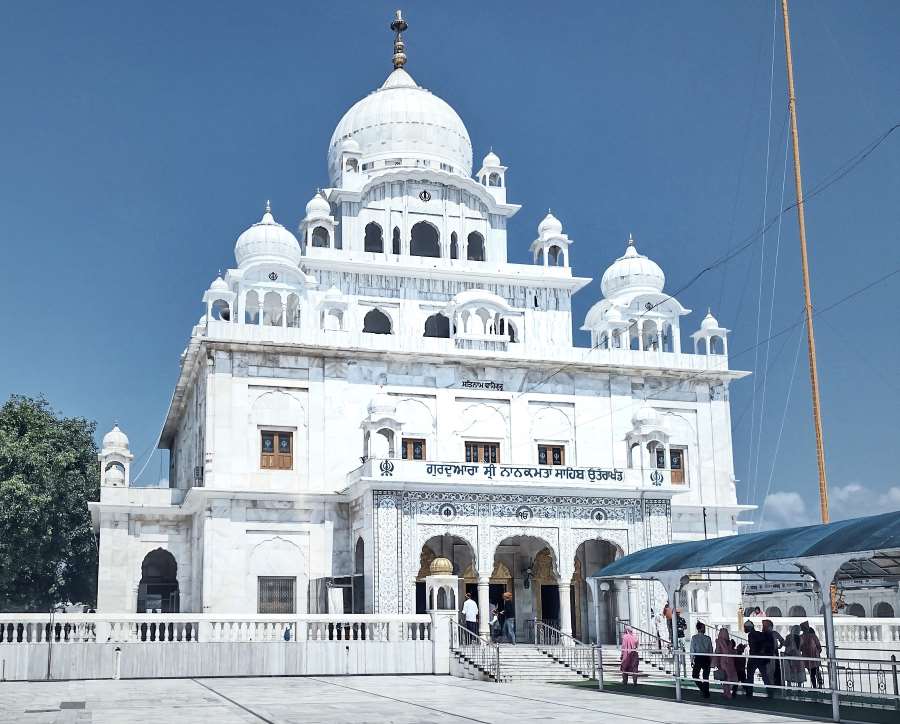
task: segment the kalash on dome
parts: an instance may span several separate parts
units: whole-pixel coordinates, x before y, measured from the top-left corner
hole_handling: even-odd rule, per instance
[[[508,263],[507,221],[522,208],[507,200],[507,166],[490,150],[473,176],[472,139],[452,106],[417,83],[409,72],[403,37],[408,25],[399,12],[393,22],[393,68],[382,85],[353,105],[338,122],[327,149],[329,179],[304,207],[280,210],[300,223],[283,226],[267,203],[261,219],[236,236],[234,267],[216,278],[202,295],[203,314],[191,331],[159,442],[170,458],[168,489],[132,487],[128,438],[116,426],[100,452],[102,495],[91,507],[100,542],[99,612],[310,613],[412,613],[426,609],[424,580],[439,557],[444,575],[458,577],[458,602],[469,592],[484,612],[512,592],[521,637],[529,619],[552,621],[584,641],[613,641],[617,617],[647,629],[666,598],[655,582],[600,584],[591,577],[604,563],[635,550],[676,540],[735,534],[743,506],[737,505],[730,428],[729,384],[747,373],[728,369],[727,331],[709,312],[691,335],[692,346],[682,339],[681,319],[691,312],[664,292],[665,274],[632,240],[590,239],[608,249],[610,265],[602,274],[602,295],[583,320],[591,347],[574,347],[570,298],[591,280],[571,274],[574,243],[554,214],[537,215],[535,240],[512,239],[518,249],[528,244],[533,264]],[[690,588],[692,610],[721,616],[734,610],[740,597],[737,584],[697,581]]]

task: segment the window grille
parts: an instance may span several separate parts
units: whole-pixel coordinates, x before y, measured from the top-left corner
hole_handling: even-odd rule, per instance
[[[296,612],[295,603],[296,577],[264,577],[260,576],[258,580],[258,614],[292,614]]]

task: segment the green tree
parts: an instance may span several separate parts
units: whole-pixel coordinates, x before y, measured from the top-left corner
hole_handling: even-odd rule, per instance
[[[12,395],[0,409],[0,611],[46,611],[54,604],[62,602],[94,603],[96,596],[97,550],[87,501],[99,499],[99,473],[96,447],[93,438],[95,423],[82,418],[67,418],[56,413],[45,399]]]

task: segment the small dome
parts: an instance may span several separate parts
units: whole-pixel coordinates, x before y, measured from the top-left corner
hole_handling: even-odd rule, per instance
[[[383,392],[379,392],[371,400],[368,407],[368,411],[370,415],[382,417],[393,417],[396,413],[396,402],[394,398]]]
[[[624,321],[624,317],[618,307],[612,305],[606,313],[606,320],[609,322],[620,322]]]
[[[704,318],[701,323],[701,330],[721,329],[717,320],[711,313],[709,309],[707,314]]]
[[[328,300],[336,300],[340,299],[344,296],[339,289],[335,286],[331,286],[324,295],[324,298]]]
[[[113,464],[106,472],[105,477],[105,484],[113,486],[124,486],[125,478],[123,467],[117,464]]]
[[[283,226],[275,221],[268,203],[265,212],[260,221],[254,224],[240,235],[235,245],[235,256],[239,266],[258,260],[274,260],[294,266],[298,266],[302,256],[300,246],[295,236]]]
[[[647,257],[638,253],[632,239],[630,238],[624,255],[620,257],[604,272],[601,282],[601,289],[604,296],[608,298],[623,291],[647,291],[657,293],[661,293],[665,283],[665,276],[661,268],[653,261]]]
[[[562,233],[562,223],[548,211],[548,213],[540,223],[538,227],[538,234],[543,237],[546,236],[558,235]]]
[[[500,166],[501,164],[500,158],[491,150],[484,158],[482,162],[482,167],[491,167]]]
[[[336,126],[330,142],[328,153],[329,174],[332,184],[337,184],[341,173],[341,151],[348,139],[357,142],[362,164],[398,158],[405,162],[429,160],[434,168],[441,163],[449,165],[457,172],[469,177],[472,170],[472,149],[469,135],[462,120],[453,108],[443,100],[417,84],[406,70],[397,67],[389,76],[381,87],[360,100],[347,111]]]
[[[361,150],[358,142],[352,138],[348,138],[343,141],[340,145],[341,152],[346,153],[350,153],[359,154]]]
[[[229,291],[229,287],[228,285],[221,276],[217,276],[217,277],[211,285],[210,288],[211,291]]]
[[[127,452],[129,449],[129,442],[128,438],[116,424],[103,438],[102,443],[102,449],[104,452],[117,450]]]
[[[430,563],[430,573],[433,575],[453,575],[453,565],[451,561],[444,557],[437,557]]]
[[[329,203],[319,191],[306,205],[306,214],[307,218],[317,218],[328,217],[331,213],[331,208]]]

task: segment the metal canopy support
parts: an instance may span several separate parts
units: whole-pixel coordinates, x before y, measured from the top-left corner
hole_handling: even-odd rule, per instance
[[[811,558],[797,558],[796,565],[809,572],[815,579],[819,586],[820,598],[822,599],[826,641],[826,652],[828,660],[829,685],[831,692],[833,721],[840,722],[840,710],[839,695],[837,687],[838,675],[835,661],[836,653],[831,595],[831,586],[840,567],[859,554],[844,554],[842,555],[819,556]],[[874,555],[874,551],[868,555]]]
[[[671,629],[673,664],[675,683],[676,701],[680,702],[683,700],[682,693],[680,667],[680,658],[678,654],[678,594],[681,588],[686,572],[678,571],[671,571],[657,574],[655,577],[665,588],[672,611],[673,616]]]

